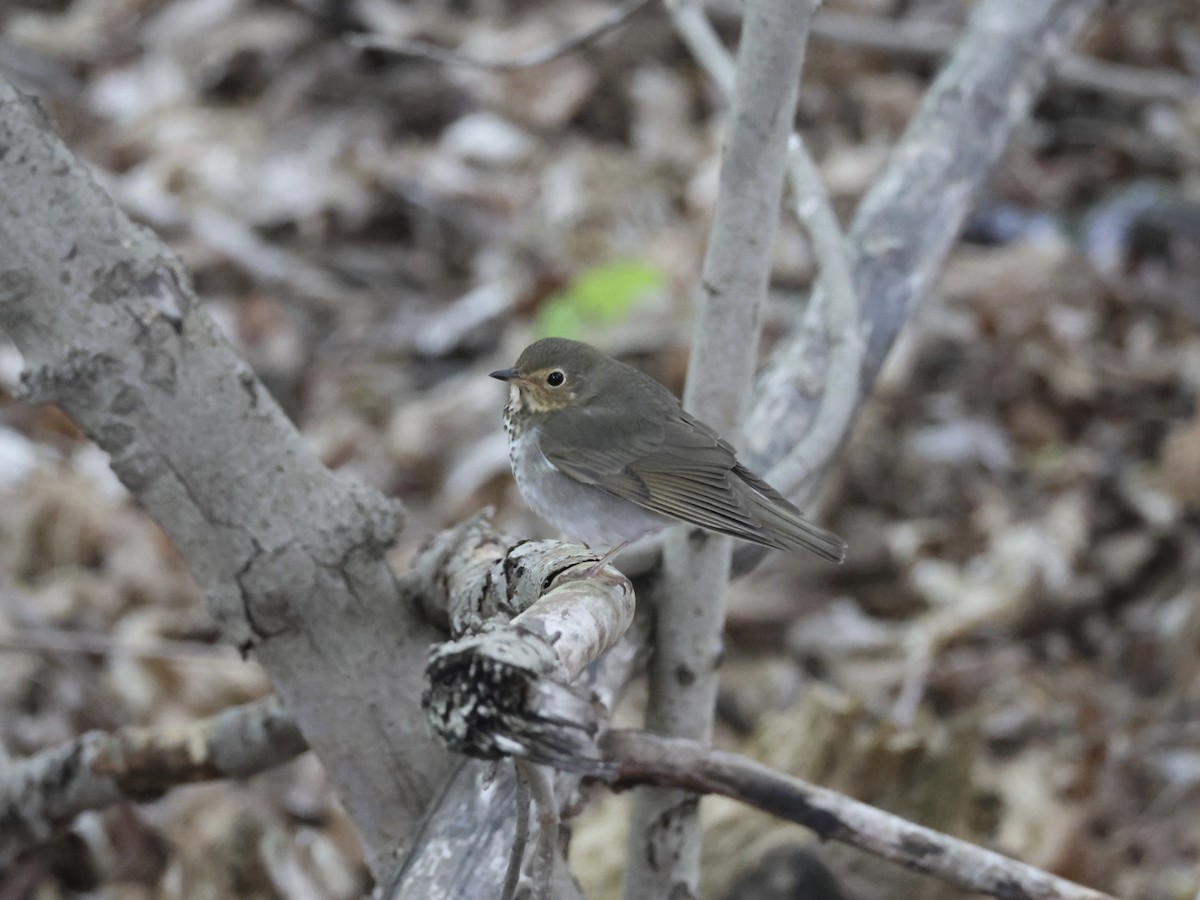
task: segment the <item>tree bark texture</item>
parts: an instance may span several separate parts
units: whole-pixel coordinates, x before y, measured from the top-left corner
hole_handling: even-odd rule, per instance
[[[372,489],[337,477],[318,462],[263,386],[201,311],[179,262],[153,233],[133,224],[59,140],[37,103],[0,79],[0,323],[25,357],[24,383],[31,401],[59,403],[111,457],[115,474],[176,543],[227,640],[260,659],[327,770],[375,862],[407,838],[451,762],[425,728],[419,700],[427,649],[440,635],[412,603],[403,602],[383,555],[400,525],[400,508]]]

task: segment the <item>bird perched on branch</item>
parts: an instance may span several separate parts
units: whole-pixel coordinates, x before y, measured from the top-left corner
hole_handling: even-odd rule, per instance
[[[686,412],[671,392],[650,377],[584,343],[561,338],[545,338],[526,347],[513,367],[489,373],[512,386],[504,416],[513,473],[523,498],[536,513],[574,539],[594,549],[610,548],[605,560],[628,543],[681,521],[778,550],[806,549],[836,563],[844,560],[846,545],[839,537],[806,521],[794,505],[738,461],[734,449],[713,430]]]

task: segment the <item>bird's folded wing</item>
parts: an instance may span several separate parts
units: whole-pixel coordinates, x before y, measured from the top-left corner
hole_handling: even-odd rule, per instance
[[[627,416],[614,416],[610,427],[602,427],[601,419],[591,419],[586,443],[577,439],[579,424],[560,415],[550,428],[543,428],[538,443],[548,461],[566,475],[658,513],[739,538],[778,549],[806,548],[836,562],[844,558],[845,544],[838,537],[806,521],[796,507],[737,461],[733,448],[708,427],[682,411],[629,428]]]

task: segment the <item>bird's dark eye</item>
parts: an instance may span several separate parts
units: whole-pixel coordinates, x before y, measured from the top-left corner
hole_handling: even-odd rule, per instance
[[[565,375],[562,371],[556,370],[548,373],[546,380],[550,386],[555,387],[562,385],[565,379]]]

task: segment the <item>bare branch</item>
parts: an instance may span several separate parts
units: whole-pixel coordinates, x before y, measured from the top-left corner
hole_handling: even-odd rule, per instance
[[[23,653],[91,654],[113,657],[131,657],[163,660],[183,663],[200,662],[213,663],[225,666],[241,662],[236,652],[226,645],[209,644],[200,642],[165,639],[135,642],[117,639],[105,634],[47,627],[22,628],[0,636],[0,651]]]
[[[361,49],[371,49],[445,65],[504,72],[536,67],[555,61],[592,43],[618,28],[634,15],[652,4],[657,0],[629,0],[594,25],[560,41],[507,59],[484,59],[444,48],[422,41],[410,41],[378,35],[355,35],[347,38],[349,45]]]
[[[256,653],[323,763],[361,834],[373,864],[406,838],[450,764],[422,724],[418,701],[426,648],[440,635],[413,605],[401,602],[383,553],[399,528],[401,509],[371,488],[334,476],[314,457],[266,390],[204,315],[175,256],[154,235],[130,221],[54,134],[37,103],[0,81],[0,325],[19,348],[27,367],[23,380],[31,400],[59,403],[112,458],[114,472],[180,549],[228,643]]]
[[[522,865],[529,838],[530,828],[529,818],[531,799],[531,793],[528,779],[524,775],[521,767],[514,765],[516,784],[516,827],[504,882],[500,896],[501,900],[513,900],[520,879]]]
[[[519,776],[523,771],[529,784],[532,803],[537,812],[538,833],[531,869],[531,900],[555,900],[550,889],[556,859],[559,855],[558,844],[560,817],[554,789],[554,773],[552,769],[523,760],[514,760]]]
[[[425,820],[408,853],[385,884],[380,900],[424,900],[429,897],[468,900],[501,893],[514,836],[514,811],[515,779],[512,767],[467,760],[457,770]],[[594,703],[605,711],[599,717],[603,722],[644,658],[649,636],[648,615],[638,615],[624,637],[585,672]],[[562,771],[556,782],[556,794],[566,802],[578,792],[581,775]],[[561,865],[556,871],[555,893],[564,900],[577,894],[568,872]]]
[[[634,594],[628,580],[609,565],[590,575],[596,555],[578,546],[556,542],[522,542],[508,549],[482,518],[452,531],[460,540],[435,543],[422,559],[449,559],[445,566],[434,563],[445,595],[455,601],[457,611],[451,614],[455,632],[465,636],[434,648],[427,671],[429,684],[422,701],[433,729],[454,750],[487,760],[524,755],[568,769],[598,759],[594,743],[600,724],[589,693],[571,686],[585,668],[619,640],[633,620]]]
[[[920,60],[938,59],[950,55],[962,37],[954,26],[928,21],[902,21],[828,11],[815,18],[812,30],[813,38],[851,46],[872,49]],[[1187,103],[1194,99],[1200,86],[1195,79],[1176,72],[1125,65],[1076,54],[1067,54],[1055,66],[1051,74],[1052,83],[1062,87],[1092,90],[1131,101]]]
[[[829,363],[827,377],[812,424],[805,435],[772,470],[773,486],[803,506],[817,485],[810,473],[822,470],[833,458],[850,428],[859,401],[862,360],[864,344],[860,330],[860,306],[851,268],[847,244],[816,166],[798,136],[794,135],[789,148],[789,172],[795,192],[796,214],[805,224],[813,242],[820,268],[816,285],[828,299],[823,306],[825,337],[829,344]]]
[[[697,315],[683,406],[720,432],[735,434],[744,412],[756,363],[760,315],[769,282],[771,249],[778,220],[789,134],[794,115],[808,25],[816,5],[808,0],[758,0],[747,5],[731,102],[730,131],[722,161],[719,192],[696,297]],[[646,724],[661,733],[707,740],[711,734],[731,553],[731,539],[677,529],[665,538],[663,591],[656,613],[656,643]],[[624,887],[625,900],[671,896],[680,891],[697,893],[700,827],[695,799],[676,791],[641,791],[635,801]]]
[[[122,800],[137,802],[154,800],[176,785],[223,778],[243,778],[282,764],[308,749],[299,729],[274,696],[264,701],[228,709],[213,717],[183,725],[122,729],[112,733],[90,732],[64,745],[0,767],[0,868],[10,863],[25,847],[51,838],[84,811],[100,809]]]
[[[669,785],[695,793],[723,795],[814,830],[822,839],[838,841],[938,878],[963,889],[985,893],[1000,898],[1022,897],[1031,900],[1115,900],[1111,896],[1073,883],[1007,857],[910,822],[830,790],[776,772],[746,757],[714,750],[694,741],[667,738],[636,731],[611,731],[601,740],[609,762],[617,766],[617,786],[640,784]]]

